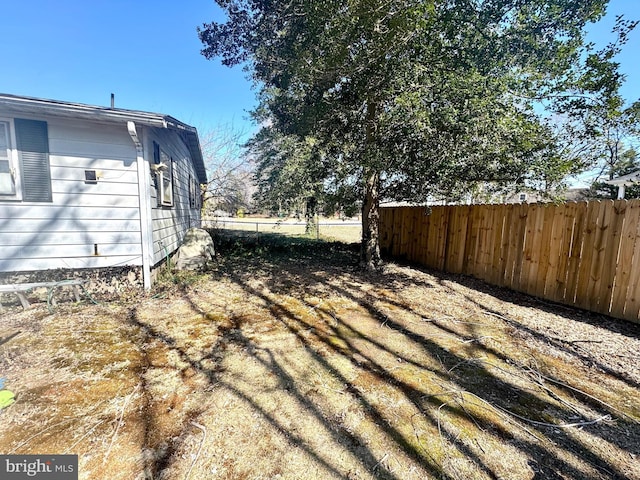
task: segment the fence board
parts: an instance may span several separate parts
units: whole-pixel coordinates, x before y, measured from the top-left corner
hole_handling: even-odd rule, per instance
[[[486,238],[487,234],[487,225],[488,221],[487,218],[491,215],[490,206],[483,206],[478,209],[477,219],[478,223],[478,230],[476,244],[476,254],[474,272],[475,276],[484,280],[487,261],[487,257],[486,246],[487,242]]]
[[[509,286],[513,275],[513,256],[510,247],[511,238],[514,233],[514,223],[513,219],[514,215],[514,204],[509,204],[505,206],[504,213],[504,225],[500,248],[501,264],[501,276],[499,284],[501,286]]]
[[[582,259],[582,247],[587,217],[588,204],[585,202],[577,203],[576,214],[571,239],[571,249],[569,255],[568,266],[567,283],[565,297],[565,303],[575,304],[576,295],[578,290],[578,282],[580,266]]]
[[[589,300],[587,294],[589,289],[592,261],[594,254],[594,244],[596,236],[596,230],[598,227],[598,219],[602,205],[601,201],[588,202],[583,229],[583,234],[581,243],[580,264],[578,270],[575,304],[581,308],[587,309],[589,305]]]
[[[432,268],[437,268],[437,264],[436,260],[437,256],[437,230],[438,226],[437,209],[433,208],[429,212],[429,214],[425,218],[428,224],[428,237],[426,242],[425,263]]]
[[[493,284],[498,283],[499,257],[499,248],[501,244],[502,224],[500,213],[499,206],[494,204],[490,206],[490,215],[488,216],[486,237],[485,254],[486,261],[485,276],[485,280]]]
[[[421,244],[424,240],[423,225],[419,216],[420,214],[417,207],[412,207],[409,211],[409,223],[411,226],[412,232],[412,236],[409,242],[410,246],[409,255],[408,259],[412,262],[419,262],[420,260],[421,248],[424,248]]]
[[[557,294],[558,286],[557,282],[558,268],[561,262],[561,251],[564,245],[563,240],[565,230],[564,226],[565,220],[565,211],[566,207],[565,204],[554,206],[553,215],[551,222],[547,265],[544,286],[543,294],[545,298],[555,298]]]
[[[504,233],[504,223],[505,219],[506,205],[495,205],[494,216],[494,226],[492,244],[491,277],[489,281],[493,284],[497,285],[501,285],[504,272],[504,259],[502,253],[502,240]]]
[[[386,251],[388,251],[390,255],[395,256],[399,252],[398,238],[401,233],[401,229],[397,222],[398,210],[394,209],[382,209],[383,219],[384,225],[381,225],[381,229],[386,229],[386,237],[388,241],[386,245]]]
[[[624,216],[624,223],[621,231],[620,240],[620,246],[614,280],[614,290],[612,298],[611,315],[620,318],[624,318],[625,306],[630,296],[628,293],[631,277],[632,265],[635,247],[638,240],[638,221],[640,214],[640,200],[635,200],[628,203]]]
[[[477,217],[478,215],[478,205],[472,205],[469,210],[467,225],[467,231],[465,241],[465,260],[463,266],[463,273],[469,275],[474,275],[475,265],[475,257],[477,249],[478,223]]]
[[[611,302],[615,280],[615,274],[617,267],[617,261],[620,248],[620,243],[624,217],[626,212],[627,202],[623,200],[618,200],[611,203],[608,230],[603,231],[603,241],[602,245],[603,253],[603,262],[601,272],[600,282],[596,295],[598,302],[597,309],[600,313],[609,314],[611,307]]]
[[[640,307],[640,220],[637,220],[637,228],[633,230],[635,233],[635,241],[630,269],[629,282],[627,291],[623,317],[625,319],[638,322]],[[640,204],[633,206],[640,209]]]
[[[490,226],[487,239],[488,243],[487,248],[488,254],[487,277],[487,281],[493,284],[498,284],[500,280],[500,250],[503,224],[502,211],[499,205],[492,205],[491,211],[492,211]]]
[[[447,270],[453,273],[463,273],[465,264],[466,253],[465,246],[467,242],[467,235],[470,210],[470,206],[459,206],[455,207],[452,207],[454,213],[455,223],[455,227],[453,231],[452,243],[450,247],[450,259],[452,267]]]
[[[491,259],[491,240],[493,229],[493,218],[494,212],[493,205],[489,205],[482,209],[481,210],[481,223],[479,235],[479,252],[480,252],[478,268],[478,278],[484,279],[488,279],[490,275]]]
[[[537,270],[534,281],[534,288],[531,293],[536,296],[544,298],[547,273],[549,268],[551,251],[551,237],[556,209],[555,205],[551,204],[545,204],[542,206],[543,212],[542,219],[542,223],[538,232],[539,239],[537,243],[539,244],[539,255],[538,259]]]
[[[380,216],[381,247],[395,256],[404,257],[436,269],[472,275],[493,284],[502,285],[540,297],[638,322],[640,306],[640,201],[620,201],[570,202],[563,205],[539,204],[451,206],[432,207],[428,216],[424,207],[403,207],[383,210]]]
[[[513,245],[515,257],[514,259],[513,286],[514,290],[520,290],[522,281],[522,270],[524,255],[526,235],[526,229],[528,221],[529,211],[528,205],[524,204],[520,204],[515,212],[517,218],[513,219],[517,221],[517,233]]]
[[[584,302],[581,302],[584,308],[594,311],[598,311],[598,300],[597,295],[601,283],[604,258],[604,245],[606,241],[605,233],[609,228],[611,212],[613,204],[611,200],[600,201],[600,206],[593,232],[593,238],[590,243],[591,247],[591,264],[588,273],[587,289]]]
[[[391,209],[381,209],[380,214],[380,224],[379,228],[380,236],[380,242],[381,250],[386,253],[392,254],[393,235],[396,233],[393,223],[393,218],[395,215],[395,210]]]
[[[555,273],[547,287],[546,294],[548,299],[558,302],[563,302],[565,297],[569,259],[570,257],[572,236],[575,220],[577,205],[575,202],[570,202],[563,205],[557,217],[559,220],[556,226],[558,229],[556,239],[560,241],[556,260]]]
[[[400,255],[406,258],[409,254],[409,245],[410,237],[413,231],[412,225],[410,223],[410,216],[411,212],[409,208],[407,207],[401,209],[402,235],[400,241]]]
[[[534,242],[536,229],[536,224],[538,220],[539,205],[534,204],[528,205],[528,209],[525,230],[524,245],[522,261],[522,266],[520,275],[519,290],[528,293],[529,291],[531,270],[533,261]]]
[[[443,270],[456,273],[456,269],[457,264],[456,257],[458,251],[456,248],[458,242],[459,228],[458,208],[448,208],[449,218],[447,234],[445,239],[446,247],[444,254],[444,265]]]
[[[437,230],[437,242],[436,246],[437,250],[436,261],[436,268],[439,270],[444,270],[447,248],[447,242],[449,226],[450,209],[443,207],[439,207],[438,209],[439,218],[439,222]]]

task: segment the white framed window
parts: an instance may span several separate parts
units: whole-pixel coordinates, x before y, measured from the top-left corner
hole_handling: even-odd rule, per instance
[[[10,121],[0,120],[0,197],[7,197],[17,199],[17,170],[13,158],[13,154],[11,136],[11,126]]]
[[[173,158],[169,156],[166,152],[160,149],[159,156],[160,161],[157,167],[157,186],[158,204],[162,206],[173,206],[174,202],[173,195]]]
[[[527,194],[525,193],[520,193],[519,198],[520,202],[526,202],[527,200]]]
[[[47,123],[43,121],[17,118],[0,118],[0,200],[8,200],[28,202],[53,202],[52,192]]]
[[[189,177],[189,191],[190,209],[199,209],[200,207],[199,203],[200,199],[200,186],[195,178],[190,174]]]

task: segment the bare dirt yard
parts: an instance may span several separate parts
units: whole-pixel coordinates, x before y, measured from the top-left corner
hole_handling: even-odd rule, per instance
[[[359,271],[357,248],[343,244],[263,236],[245,241],[225,237],[217,240],[220,256],[216,267],[203,274],[169,275],[153,292],[101,303],[62,303],[51,313],[43,303],[25,311],[16,308],[0,316],[0,373],[18,401],[0,412],[0,453],[78,453],[81,479],[585,479],[640,478],[640,326],[547,303],[470,279],[392,263],[380,275]]]

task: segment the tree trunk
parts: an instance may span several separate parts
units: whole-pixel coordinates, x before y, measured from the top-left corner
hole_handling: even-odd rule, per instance
[[[381,261],[379,243],[379,198],[380,176],[378,170],[372,170],[365,172],[365,193],[362,210],[362,235],[361,258],[361,265],[365,270],[372,271],[380,269],[381,265]]]
[[[317,228],[316,220],[317,206],[317,201],[315,197],[308,197],[306,201],[305,210],[305,223],[306,221],[305,230],[305,234],[308,235],[318,235]]]
[[[362,208],[362,231],[361,266],[368,271],[378,270],[381,266],[379,242],[379,204],[380,182],[380,173],[376,165],[375,139],[376,131],[376,103],[370,98],[367,103],[365,142],[366,165],[364,169],[364,186],[365,193]]]

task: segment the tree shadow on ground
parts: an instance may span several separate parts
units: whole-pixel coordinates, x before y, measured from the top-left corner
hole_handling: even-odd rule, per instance
[[[454,327],[439,321],[406,321],[404,314],[423,319],[428,314],[395,298],[381,297],[376,291],[397,290],[408,287],[434,288],[441,279],[409,276],[397,271],[386,274],[358,272],[356,251],[345,245],[262,237],[253,241],[218,241],[218,251],[224,256],[213,278],[225,278],[268,309],[274,319],[298,341],[317,370],[338,381],[382,437],[430,475],[444,479],[465,478],[456,462],[462,458],[479,477],[499,478],[495,462],[477,440],[489,445],[503,444],[517,450],[537,478],[584,478],[584,464],[602,478],[626,478],[626,471],[565,425],[586,412],[612,419],[618,412],[576,390],[562,392],[564,399],[559,399],[553,388],[534,383],[528,371],[485,339],[480,322],[462,322]],[[294,376],[271,349],[248,337],[232,317],[228,326],[221,328],[219,342],[237,345],[278,380],[279,389],[323,428],[330,441],[354,453],[364,469],[378,478],[402,478],[381,462],[362,433],[338,428],[328,418],[328,412],[305,393]],[[288,430],[287,426],[212,365],[194,357],[175,339],[132,314],[131,322],[149,337],[166,345],[196,370],[205,374],[211,384],[224,387],[320,464],[330,476],[349,478],[338,465],[308,444],[304,436]],[[587,436],[635,454],[639,454],[640,432],[635,420],[618,416],[616,422],[575,422]],[[397,393],[414,414],[405,423],[417,417],[434,434],[429,438],[394,422],[390,411],[372,399],[372,389],[388,388]],[[182,292],[194,311],[206,316],[208,305],[186,289]],[[338,308],[323,299],[337,297],[353,303],[358,309]],[[325,320],[323,324],[301,313],[300,306]],[[221,362],[217,345],[213,346],[207,358]],[[354,379],[336,365],[346,364],[356,375]],[[160,471],[170,460],[166,458],[152,470]],[[366,323],[377,322],[378,330],[364,327]],[[466,300],[490,311],[474,299]],[[394,308],[396,313],[383,306],[381,301]],[[439,443],[439,449],[424,445]],[[311,303],[309,297],[321,299]],[[368,383],[357,381],[367,377]]]
[[[233,344],[251,352],[251,356],[264,366],[265,370],[277,376],[281,388],[286,390],[295,402],[304,407],[307,413],[322,423],[332,440],[348,449],[353,449],[357,446],[361,462],[370,470],[378,469],[378,478],[393,480],[401,480],[398,476],[380,466],[380,462],[367,447],[363,439],[349,432],[337,429],[326,421],[323,412],[301,392],[295,380],[282,368],[269,349],[260,347],[240,332],[236,323],[231,318],[231,326],[222,329],[217,345],[212,346],[211,353],[204,358],[212,358],[220,363],[221,357],[216,353],[220,344]],[[202,360],[195,359],[181,347],[177,341],[146,322],[140,320],[134,310],[131,314],[129,323],[144,332],[145,341],[158,341],[180,356],[181,360],[187,363],[197,371],[206,375],[210,384],[227,389],[263,418],[278,432],[288,437],[291,444],[301,449],[324,467],[326,471],[335,478],[349,478],[327,459],[307,445],[304,437],[292,433],[285,425],[252,399],[252,397],[221,377],[218,365],[204,365]],[[157,475],[170,465],[176,448],[168,448],[162,456],[156,456],[152,462],[146,465],[145,470]],[[149,441],[155,420],[152,415],[147,415],[145,426],[145,446],[155,448]],[[449,477],[436,470],[432,470],[439,478],[448,479]],[[190,417],[195,418],[204,412],[191,412]],[[195,301],[192,305],[195,311],[202,311]],[[184,432],[176,433],[176,437],[183,436]],[[182,429],[189,428],[186,421]],[[393,429],[388,432],[393,435]]]
[[[473,303],[486,313],[494,316],[514,328],[519,334],[532,337],[547,343],[570,355],[587,367],[594,367],[626,383],[634,388],[640,388],[640,382],[633,378],[623,369],[615,369],[593,357],[588,355],[580,345],[581,341],[573,340],[550,334],[549,332],[543,333],[494,310],[480,301],[464,294],[464,289],[470,289],[495,298],[503,302],[531,307],[546,313],[553,314],[573,322],[607,330],[631,339],[640,340],[640,325],[630,322],[583,310],[549,302],[503,287],[494,286],[476,278],[425,269],[415,265],[406,264],[411,268],[427,273],[435,278],[438,284],[451,290],[452,293],[463,294],[468,301]],[[588,342],[600,342],[601,340],[597,338],[584,340]],[[634,360],[640,360],[639,354]]]
[[[527,294],[504,287],[492,285],[480,279],[465,275],[448,273],[427,268],[418,264],[407,262],[401,262],[397,264],[427,273],[435,277],[439,283],[449,281],[491,296],[508,303],[530,306],[542,311],[563,317],[573,321],[599,327],[635,339],[640,339],[640,323],[635,323],[592,312],[575,307],[540,299]]]

